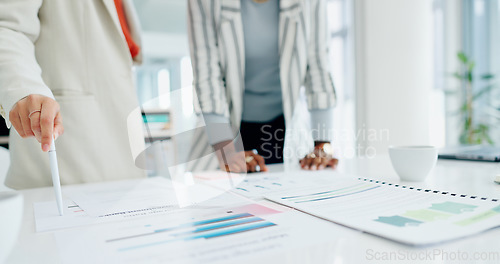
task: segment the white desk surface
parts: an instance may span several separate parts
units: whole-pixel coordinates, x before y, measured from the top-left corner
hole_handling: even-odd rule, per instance
[[[325,230],[324,235],[331,237],[331,242],[297,250],[267,256],[263,259],[251,259],[248,263],[295,263],[374,263],[414,263],[421,259],[425,263],[480,263],[484,263],[500,263],[500,228],[482,234],[452,242],[424,248],[413,248],[344,227],[331,223],[329,230]],[[436,167],[424,183],[404,183],[411,186],[475,195],[481,197],[500,198],[500,185],[493,182],[495,175],[500,172],[500,164],[494,163],[439,160]],[[53,200],[53,188],[39,188],[21,191],[24,195],[25,206],[23,223],[17,244],[6,263],[60,263],[53,233],[36,233],[35,228],[33,210],[33,202]],[[355,174],[366,178],[396,182],[400,182],[391,165],[388,156],[380,156],[374,159],[361,159],[341,160],[338,170],[344,173]],[[390,261],[383,261],[389,254],[393,254]],[[273,166],[271,170],[280,170],[281,166]],[[324,221],[312,217],[310,221]]]

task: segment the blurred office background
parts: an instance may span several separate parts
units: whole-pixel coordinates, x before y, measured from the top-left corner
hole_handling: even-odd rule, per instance
[[[176,117],[186,118],[185,110],[189,116],[192,111],[192,95],[184,96],[182,109],[185,113],[178,113],[171,104],[174,100],[154,100],[158,105],[148,103],[157,96],[173,90],[189,87],[192,81],[192,73],[189,55],[189,46],[187,32],[187,1],[169,0],[134,0],[143,28],[145,60],[144,66],[136,68],[138,89],[138,94],[142,103],[147,102],[150,106],[168,110]],[[354,65],[353,61],[354,47],[353,42],[352,11],[351,2],[342,0],[328,1],[328,9],[331,39],[330,46],[330,52],[333,74],[339,100],[335,118],[336,127],[354,134],[355,124],[355,112]],[[354,157],[354,140],[350,137],[339,143],[345,148],[349,148]],[[181,122],[186,122],[175,117],[172,121],[172,131]],[[176,142],[176,145],[184,145],[184,142]]]
[[[500,102],[499,89],[495,84],[500,74],[499,16],[500,12],[500,0],[328,0],[328,14],[330,30],[330,51],[332,72],[338,96],[338,105],[335,111],[336,145],[340,150],[343,157],[384,153],[388,145],[430,144],[439,146],[460,144],[460,134],[464,125],[460,110],[463,106],[463,97],[460,92],[467,88],[468,83],[453,77],[453,73],[464,69],[456,54],[462,50],[474,63],[473,76],[480,76],[491,73],[490,78],[473,80],[473,89],[478,92],[485,86],[493,85],[474,100],[474,121],[487,126],[489,135],[494,143],[500,142],[500,135],[498,106]],[[148,134],[147,141],[168,140],[173,130],[181,128],[193,113],[193,93],[186,92],[182,98],[170,98],[170,92],[184,88],[189,92],[192,80],[192,74],[187,33],[187,0],[134,0],[142,25],[145,60],[143,65],[135,69],[138,95],[145,117],[153,129],[163,131]],[[7,137],[0,137],[0,144],[6,144]]]
[[[328,0],[328,14],[330,30],[330,53],[332,64],[332,72],[338,95],[339,103],[335,111],[336,145],[341,147],[345,156],[353,156],[353,150],[360,154],[384,153],[387,146],[393,144],[431,144],[439,146],[460,144],[459,138],[463,123],[460,113],[462,98],[460,91],[465,84],[453,77],[453,73],[462,69],[456,53],[463,51],[470,59],[475,61],[474,74],[491,73],[495,75],[499,70],[499,45],[493,45],[498,38],[498,33],[500,6],[496,0]],[[187,1],[169,0],[134,0],[144,29],[144,49],[146,56],[146,63],[137,69],[138,94],[142,103],[168,91],[190,86],[192,79],[189,56],[186,22]],[[491,138],[495,142],[500,140],[497,125],[499,116],[495,107],[498,100],[495,96],[497,88],[492,88],[475,102],[475,121],[489,125]],[[496,80],[474,80],[476,90]],[[166,109],[171,108],[169,100],[163,100],[158,107]]]

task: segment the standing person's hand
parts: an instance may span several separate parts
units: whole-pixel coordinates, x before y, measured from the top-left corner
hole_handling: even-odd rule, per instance
[[[18,101],[10,112],[9,117],[10,121],[20,136],[24,138],[35,137],[41,144],[42,150],[45,152],[49,151],[53,136],[57,137],[63,134],[64,130],[61,117],[59,104],[51,98],[40,95],[32,94]]]
[[[219,163],[220,169],[229,172],[237,173],[250,172],[256,172],[259,165],[261,171],[268,171],[264,161],[264,158],[253,151],[236,151],[236,150],[232,141],[226,141],[224,142],[218,143],[213,146],[216,152]]]
[[[334,158],[330,143],[326,142],[316,142],[314,150],[308,154],[302,159],[300,161],[301,168],[307,170],[320,170],[329,167],[335,168],[338,163],[338,159]]]

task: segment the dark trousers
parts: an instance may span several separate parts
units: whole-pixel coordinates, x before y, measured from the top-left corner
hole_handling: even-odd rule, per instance
[[[259,123],[242,121],[241,124],[240,133],[243,143],[244,148],[246,151],[255,149],[265,160],[266,164],[283,163],[283,151],[285,132],[285,123],[284,116],[282,115],[273,120],[263,123]]]

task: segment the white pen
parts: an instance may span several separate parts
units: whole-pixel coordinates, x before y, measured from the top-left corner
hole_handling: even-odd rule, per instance
[[[61,216],[63,215],[63,210],[62,197],[60,181],[58,166],[56,151],[54,138],[53,137],[51,144],[49,152],[49,158],[52,176],[53,185],[55,193],[58,209]]]

